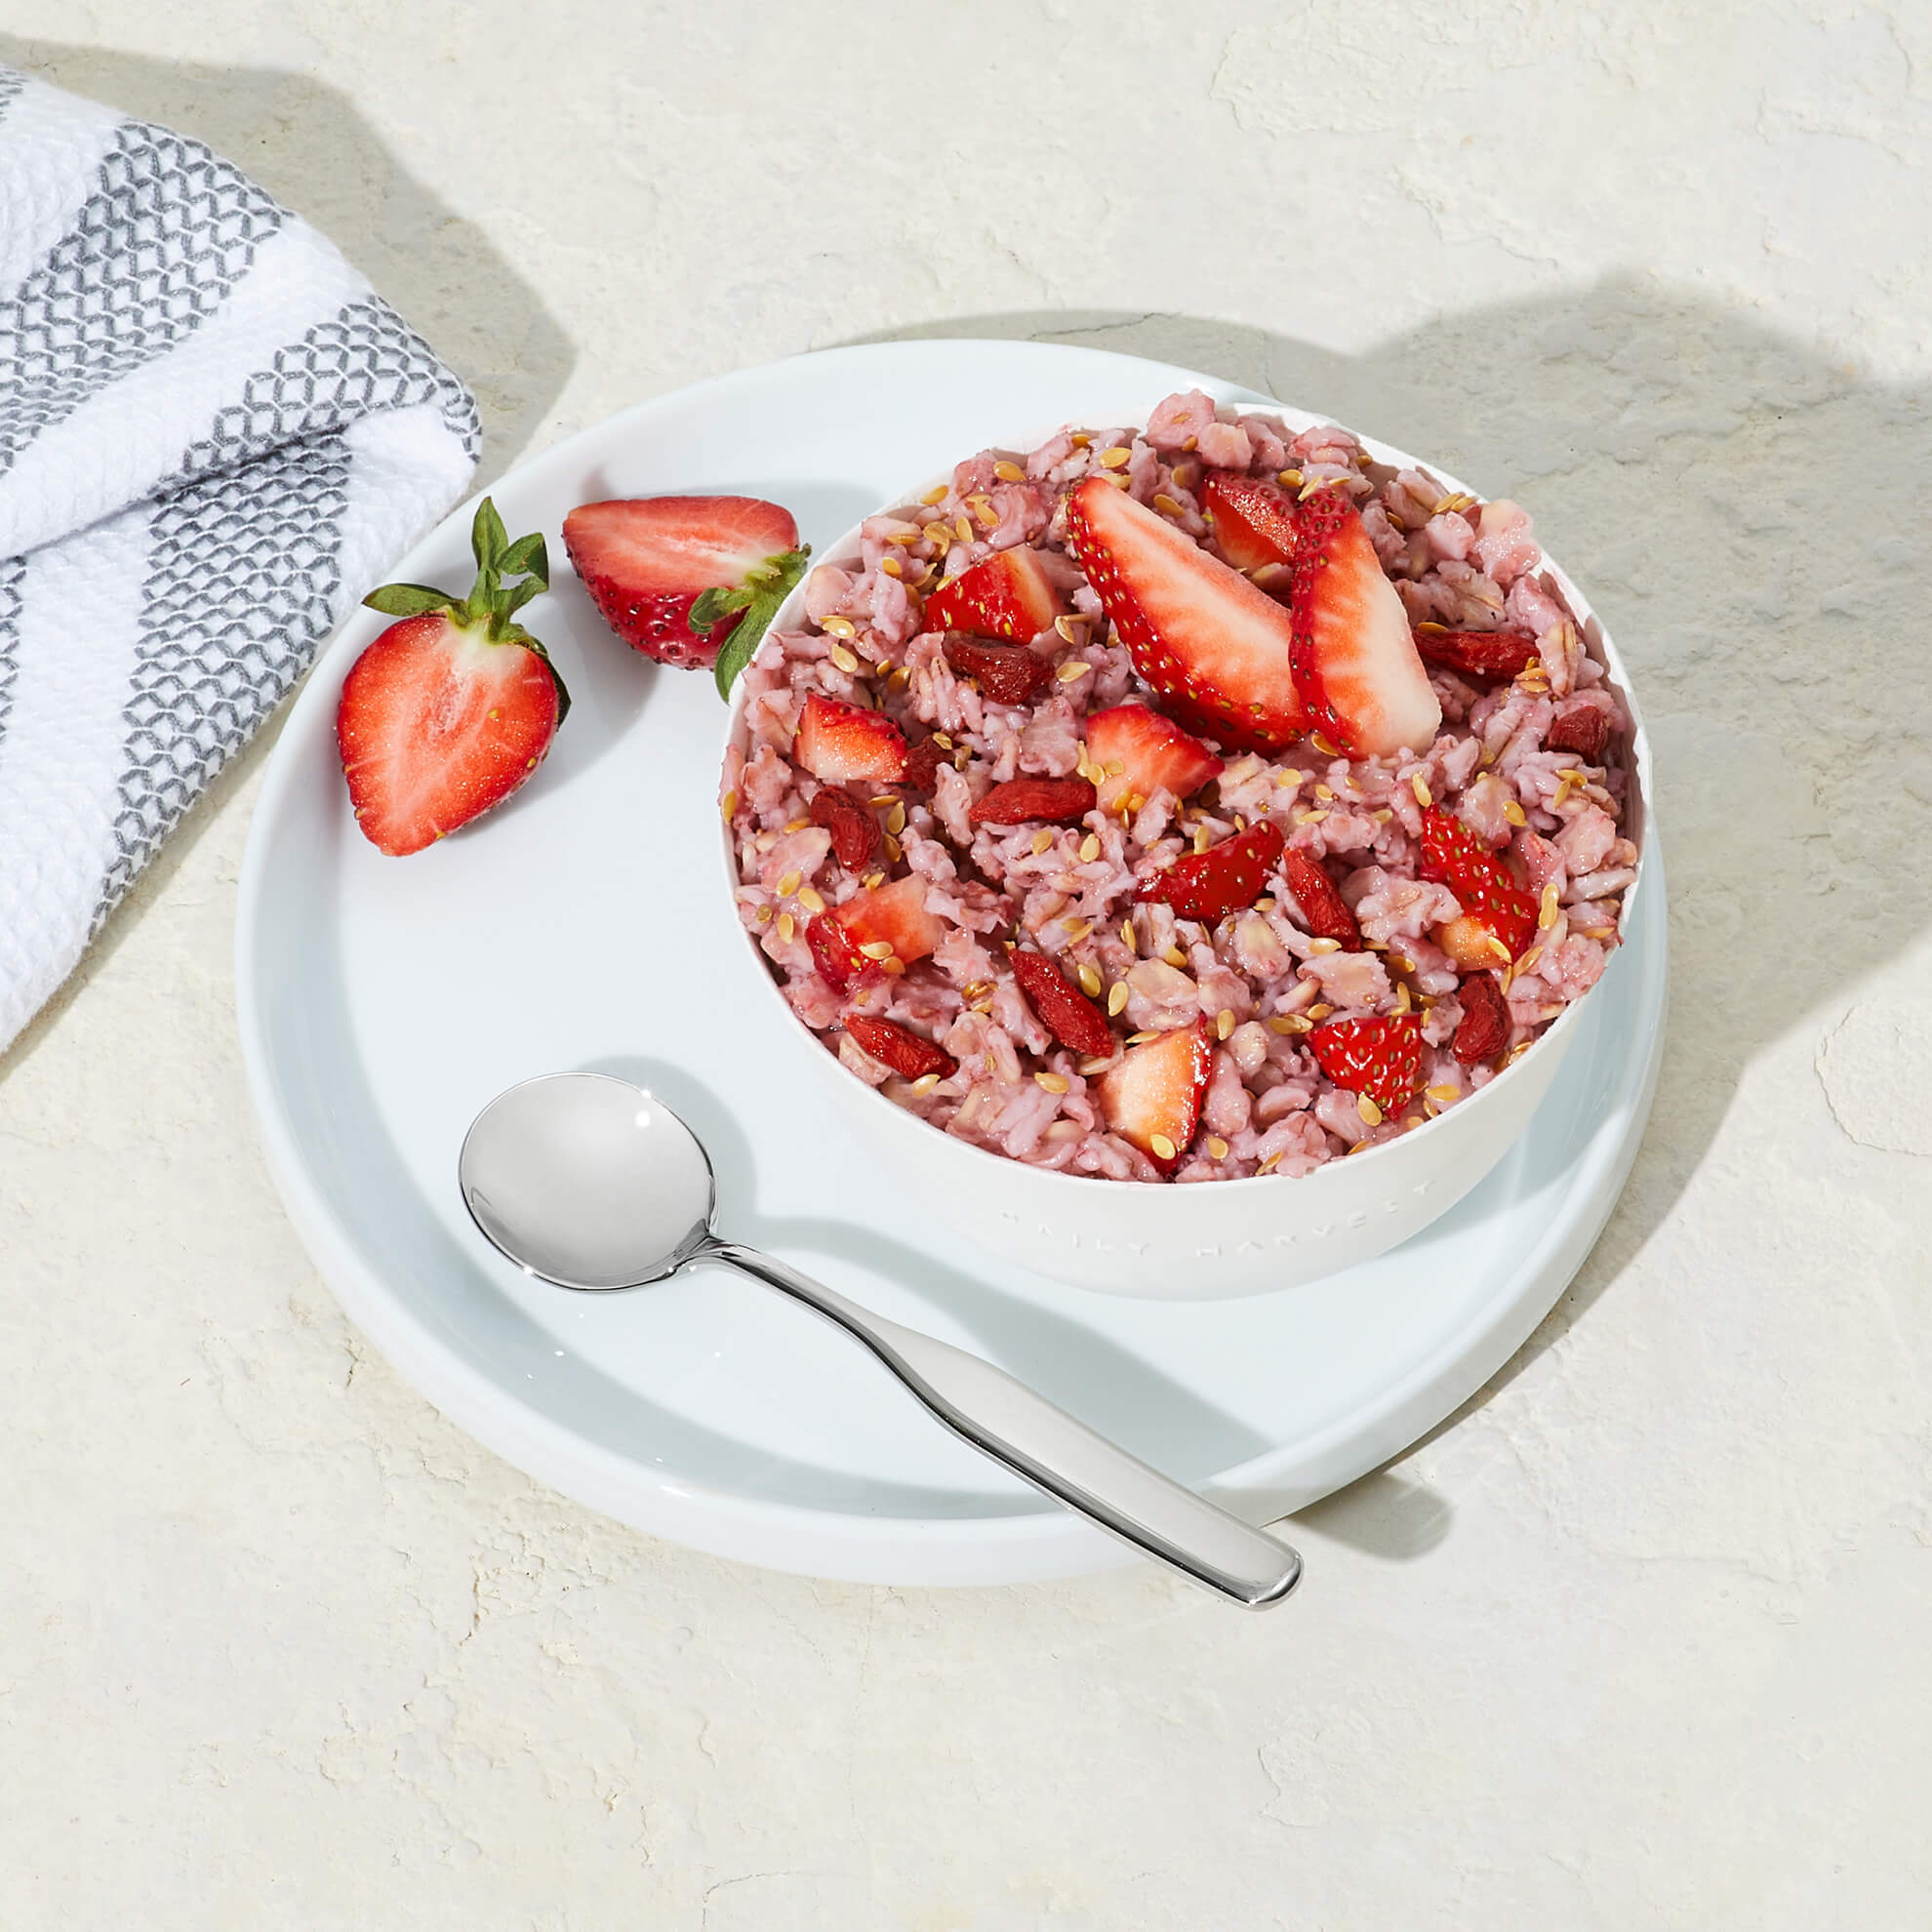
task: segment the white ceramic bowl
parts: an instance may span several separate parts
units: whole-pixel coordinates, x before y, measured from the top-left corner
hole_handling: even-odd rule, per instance
[[[1561,1065],[1590,994],[1571,1004],[1527,1052],[1477,1092],[1401,1138],[1328,1163],[1302,1177],[1266,1176],[1190,1186],[1104,1180],[1034,1167],[986,1150],[910,1115],[852,1074],[789,1010],[761,953],[748,941],[740,949],[751,998],[771,1001],[782,1011],[790,1063],[775,1072],[785,1094],[823,1094],[890,1175],[904,1179],[942,1217],[991,1251],[1066,1282],[1114,1294],[1165,1300],[1215,1300],[1297,1285],[1373,1259],[1419,1232],[1479,1184],[1529,1123]],[[1625,666],[1587,600],[1567,574],[1546,555],[1539,576],[1561,592],[1591,657],[1603,664],[1631,720],[1631,794],[1623,830],[1639,846],[1637,876],[1625,893],[1622,927],[1628,931],[1649,846],[1650,747]],[[1445,470],[1373,439],[1359,437],[1373,467],[1423,469],[1448,493],[1478,494]],[[1241,414],[1278,417],[1295,433],[1328,420],[1275,402],[1240,403]],[[730,709],[721,752],[746,745],[742,680]],[[847,565],[860,554],[859,525],[813,561]],[[773,619],[774,631],[805,624],[803,582]],[[950,481],[950,470],[914,485],[878,507],[882,512],[914,503],[927,488]],[[727,899],[739,878],[730,829],[720,826]],[[1031,450],[1064,425],[1000,438],[999,447]],[[814,1123],[817,1109],[801,1105],[801,1119]],[[1131,423],[1144,424],[1156,397]]]

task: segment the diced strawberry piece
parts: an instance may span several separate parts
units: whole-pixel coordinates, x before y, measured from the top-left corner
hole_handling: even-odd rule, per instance
[[[843,1019],[844,1029],[866,1054],[906,1079],[917,1079],[928,1073],[951,1074],[956,1068],[956,1061],[939,1046],[900,1024],[887,1019],[851,1014]]]
[[[936,788],[939,767],[950,762],[949,755],[929,736],[908,745],[906,754],[905,770],[901,783],[915,789],[930,793]]]
[[[1096,475],[1077,484],[1067,500],[1067,541],[1140,674],[1186,722],[1225,745],[1267,750],[1280,748],[1307,727],[1291,667],[1293,626],[1283,607],[1161,516]]]
[[[1162,1173],[1172,1173],[1192,1139],[1198,1124],[1202,1097],[1213,1067],[1213,1033],[1203,1021],[1128,1049],[1117,1066],[1096,1081],[1094,1090],[1107,1130],[1142,1149]]]
[[[1203,506],[1210,518],[1214,543],[1227,561],[1239,571],[1253,571],[1271,564],[1292,563],[1299,543],[1294,500],[1272,482],[1232,472],[1214,471],[1208,474],[1200,493]]]
[[[1318,862],[1307,854],[1291,849],[1281,854],[1280,870],[1303,915],[1304,926],[1313,937],[1337,940],[1346,949],[1358,950],[1363,943],[1358,923],[1331,878]]]
[[[1111,1055],[1115,1039],[1105,1015],[1053,959],[1035,950],[1016,948],[1010,956],[1015,978],[1045,1027],[1066,1047],[1085,1056]]]
[[[819,972],[836,989],[843,992],[869,973],[877,970],[875,964],[864,955],[833,912],[828,910],[815,916],[805,928],[805,937]]]
[[[1284,842],[1279,828],[1265,820],[1203,853],[1186,855],[1140,885],[1134,894],[1137,902],[1162,901],[1170,905],[1178,916],[1209,923],[1233,910],[1252,906],[1265,890],[1270,872],[1283,854]]]
[[[1111,810],[1121,798],[1146,798],[1162,787],[1180,801],[1219,776],[1225,765],[1201,741],[1145,704],[1127,704],[1099,712],[1086,719],[1085,736],[1090,766],[1099,767],[1106,775],[1098,784],[1098,803],[1103,810]]]
[[[793,755],[798,763],[819,779],[838,784],[855,782],[891,783],[901,778],[906,768],[906,742],[898,726],[882,714],[813,692],[806,700],[795,734]]]
[[[1545,741],[1548,749],[1572,751],[1586,764],[1602,764],[1610,733],[1610,719],[1603,709],[1587,702],[1575,702],[1558,709]]]
[[[956,674],[975,680],[987,700],[1004,704],[1022,704],[1033,701],[1054,681],[1053,665],[1026,645],[987,643],[968,636],[949,635],[943,647],[945,657]]]
[[[931,954],[946,934],[946,922],[926,910],[927,881],[913,873],[862,894],[834,908],[831,914],[852,946],[862,948],[883,943],[890,947],[889,955],[906,966]]]
[[[778,504],[742,496],[614,500],[580,505],[565,517],[562,534],[573,565],[603,618],[623,640],[649,657],[681,667],[711,666],[725,641],[744,623],[760,632],[806,562],[792,515]],[[707,589],[729,593],[743,602],[705,628],[692,626],[692,604]]]
[[[1516,958],[1528,946],[1537,929],[1538,904],[1497,855],[1492,854],[1461,820],[1433,806],[1424,813],[1419,869],[1425,879],[1446,885],[1463,907],[1463,915],[1507,948],[1507,959]],[[1459,934],[1455,942],[1466,952],[1474,949],[1466,935]],[[1505,957],[1492,949],[1482,965],[1494,965]]]
[[[1423,1040],[1419,1016],[1413,1014],[1338,1020],[1316,1027],[1306,1038],[1321,1069],[1337,1085],[1372,1100],[1385,1114],[1396,1111],[1414,1095],[1419,1080]]]
[[[1096,790],[1088,780],[1077,778],[1019,778],[995,785],[970,808],[969,818],[973,824],[1008,826],[1038,821],[1075,823],[1096,806]]]
[[[1339,490],[1324,489],[1297,507],[1303,540],[1292,569],[1293,678],[1308,716],[1354,756],[1380,756],[1430,745],[1441,720],[1440,707],[1418,653],[1404,606],[1381,565],[1357,511]]]
[[[1474,1066],[1492,1060],[1508,1042],[1512,1028],[1508,1007],[1495,974],[1484,971],[1463,979],[1457,993],[1463,1010],[1452,1044],[1453,1056],[1462,1065]]]
[[[812,824],[832,832],[832,851],[841,865],[851,872],[863,869],[880,850],[881,836],[875,818],[835,785],[823,785],[811,801],[810,816]]]
[[[1421,658],[1466,674],[1488,680],[1513,679],[1539,656],[1537,642],[1532,633],[1516,630],[1480,631],[1445,629],[1437,625],[1426,624],[1415,627],[1414,641]]]
[[[420,851],[498,804],[527,781],[546,754],[568,706],[568,696],[542,644],[513,619],[517,610],[546,584],[548,566],[543,539],[534,534],[510,543],[490,499],[484,499],[471,530],[478,575],[466,599],[418,584],[387,584],[370,592],[363,602],[401,621],[389,624],[360,655],[343,683],[336,718],[339,752],[358,828],[384,854],[397,857]],[[508,587],[505,576],[525,580]]]
[[[998,551],[946,582],[925,601],[924,624],[928,630],[955,631],[1026,643],[1051,627],[1067,607],[1037,552],[1023,545]]]

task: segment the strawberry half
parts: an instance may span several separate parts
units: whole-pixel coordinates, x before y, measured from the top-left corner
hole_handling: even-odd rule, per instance
[[[1053,664],[1026,645],[989,643],[966,636],[949,636],[943,646],[944,657],[956,674],[976,681],[986,700],[1005,704],[1026,704],[1039,696],[1054,680]]]
[[[648,657],[682,668],[715,666],[720,690],[725,694],[810,557],[790,513],[777,504],[746,497],[676,496],[597,502],[576,507],[564,519],[563,537],[572,564],[606,623],[624,641]]]
[[[926,600],[923,623],[927,630],[959,632],[1025,643],[1050,628],[1068,608],[1037,552],[1023,545],[999,551],[946,582]]]
[[[1340,491],[1325,488],[1298,507],[1303,542],[1294,561],[1291,587],[1294,681],[1309,718],[1352,755],[1380,756],[1431,744],[1442,716],[1418,652],[1404,606],[1381,565],[1358,512]]]
[[[401,584],[381,586],[362,600],[369,607],[397,618],[360,656],[344,680],[336,720],[339,750],[357,825],[379,851],[397,857],[421,850],[499,803],[526,782],[547,751],[569,705],[568,694],[541,643],[513,620],[516,611],[547,587],[547,549],[540,533],[510,543],[491,500],[482,500],[471,530],[478,576],[463,601],[431,586]],[[504,576],[523,579],[505,589]]]
[[[971,807],[969,817],[971,824],[1009,826],[1039,821],[1076,823],[1095,807],[1096,789],[1089,781],[1079,778],[1021,778],[996,785]]]
[[[1098,803],[1105,812],[1124,798],[1145,798],[1163,787],[1179,801],[1219,776],[1225,765],[1201,741],[1147,705],[1128,704],[1098,712],[1086,719],[1085,734],[1090,768],[1097,767],[1106,775],[1098,784]]]
[[[1419,867],[1424,879],[1446,885],[1463,907],[1463,918],[1436,929],[1437,941],[1463,965],[1472,953],[1487,953],[1473,961],[1487,968],[1519,957],[1537,932],[1538,904],[1499,858],[1490,852],[1462,821],[1435,806],[1424,812]],[[1501,952],[1485,943],[1491,939],[1508,950]]]
[[[1457,991],[1463,1013],[1451,1045],[1454,1058],[1463,1065],[1473,1066],[1492,1060],[1508,1042],[1512,1027],[1508,1007],[1494,972],[1483,971],[1464,979]]]
[[[794,736],[793,756],[811,775],[833,784],[860,782],[886,784],[898,781],[906,773],[906,744],[898,726],[879,713],[815,693],[808,695]]]
[[[1316,1027],[1306,1038],[1321,1069],[1335,1084],[1372,1100],[1385,1114],[1398,1110],[1414,1094],[1419,1080],[1423,1040],[1419,1016],[1407,1015],[1338,1020]]]
[[[881,962],[894,959],[906,966],[930,955],[946,934],[946,923],[926,910],[927,881],[913,873],[844,902],[825,915],[835,923],[850,946],[861,949],[885,945],[890,951],[878,956]]]
[[[1110,1055],[1114,1049],[1114,1037],[1105,1015],[1054,960],[1035,950],[1017,948],[1009,955],[1016,980],[1044,1026],[1065,1046],[1084,1056]]]
[[[1136,902],[1165,901],[1178,916],[1209,923],[1235,909],[1252,906],[1265,890],[1268,876],[1285,849],[1281,832],[1270,821],[1264,821],[1203,853],[1186,855],[1137,887]]]
[[[1197,1022],[1127,1050],[1118,1065],[1095,1082],[1094,1090],[1107,1130],[1142,1149],[1162,1173],[1171,1173],[1192,1139],[1198,1124],[1201,1101],[1213,1065],[1213,1034],[1206,1022]]]
[[[1281,855],[1280,870],[1301,911],[1306,929],[1312,937],[1333,939],[1349,950],[1360,950],[1363,942],[1358,923],[1331,878],[1318,862],[1306,853],[1290,849]]]
[[[1422,659],[1486,680],[1513,679],[1540,656],[1536,638],[1528,632],[1513,630],[1481,631],[1446,629],[1434,624],[1416,625],[1413,640]]]
[[[929,1073],[949,1074],[957,1069],[955,1060],[933,1042],[891,1020],[848,1014],[843,1021],[844,1029],[866,1054],[902,1076],[913,1080]]]
[[[1272,482],[1232,472],[1209,472],[1200,492],[1204,511],[1209,515],[1215,544],[1227,561],[1237,570],[1253,571],[1268,565],[1292,563],[1297,550],[1299,530],[1294,499]]]
[[[1278,749],[1307,728],[1292,670],[1293,625],[1282,606],[1153,511],[1099,476],[1089,476],[1067,497],[1067,528],[1070,547],[1142,677],[1188,723],[1226,745],[1264,750]]]

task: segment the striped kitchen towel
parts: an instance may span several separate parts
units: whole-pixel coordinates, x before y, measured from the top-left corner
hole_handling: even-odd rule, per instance
[[[0,1049],[73,968],[97,928],[203,787],[281,701],[356,597],[463,491],[475,466],[480,425],[469,392],[325,239],[202,144],[0,67]]]

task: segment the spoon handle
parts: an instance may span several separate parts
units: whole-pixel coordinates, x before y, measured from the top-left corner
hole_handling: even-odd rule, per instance
[[[870,1312],[772,1257],[737,1243],[715,1240],[697,1257],[722,1260],[813,1308],[868,1348],[942,1423],[987,1456],[1126,1543],[1247,1607],[1263,1608],[1286,1598],[1300,1578],[1299,1553],[1129,1454],[1000,1369],[971,1353]]]

